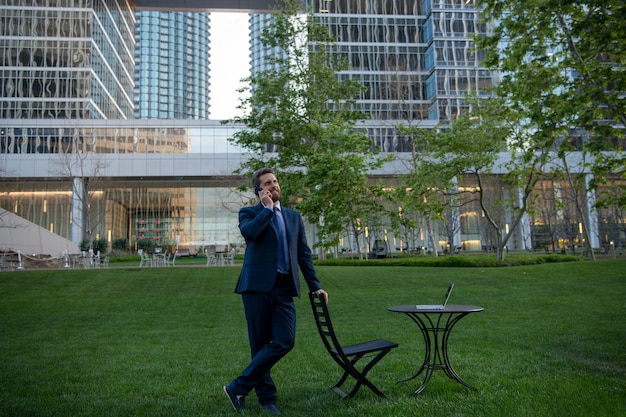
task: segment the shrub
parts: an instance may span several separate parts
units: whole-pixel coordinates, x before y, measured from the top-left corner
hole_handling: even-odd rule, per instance
[[[418,256],[397,258],[375,259],[370,259],[364,260],[340,258],[316,261],[316,265],[325,266],[416,266],[441,267],[496,267],[541,264],[555,262],[563,262],[582,261],[584,258],[574,256],[554,255],[516,255],[508,255],[504,261],[498,261],[493,253],[488,255],[460,256],[442,256],[438,257]]]
[[[120,257],[121,251],[126,250],[129,248],[129,240],[126,238],[118,238],[112,241],[112,249],[116,250],[116,253],[118,257],[119,255]]]
[[[103,254],[108,252],[108,243],[104,237],[100,239],[95,239],[92,243],[93,252],[95,253],[99,252]],[[90,243],[88,239],[83,239],[80,244],[79,247],[81,251],[88,251],[90,248]]]

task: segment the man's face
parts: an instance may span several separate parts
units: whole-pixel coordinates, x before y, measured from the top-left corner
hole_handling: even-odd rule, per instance
[[[273,201],[276,202],[280,200],[281,192],[279,184],[275,175],[271,173],[267,173],[259,177],[260,182],[259,183],[260,187],[271,192]]]

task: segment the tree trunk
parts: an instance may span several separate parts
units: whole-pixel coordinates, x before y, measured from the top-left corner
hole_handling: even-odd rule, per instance
[[[432,229],[432,224],[431,220],[429,216],[427,216],[426,219],[426,224],[427,230],[431,244],[433,257],[438,257],[438,249]]]

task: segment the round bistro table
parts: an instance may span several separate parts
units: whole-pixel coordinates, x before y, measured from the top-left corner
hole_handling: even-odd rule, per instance
[[[414,375],[399,381],[404,382],[414,379],[424,372],[424,378],[419,388],[413,394],[418,396],[426,387],[432,375],[434,370],[443,370],[448,377],[473,390],[476,389],[460,378],[450,363],[448,352],[448,343],[451,332],[455,325],[464,317],[472,313],[484,311],[484,307],[464,305],[452,305],[448,304],[442,309],[427,309],[414,305],[392,306],[387,309],[391,312],[403,313],[408,316],[416,323],[422,334],[425,346],[424,360]]]

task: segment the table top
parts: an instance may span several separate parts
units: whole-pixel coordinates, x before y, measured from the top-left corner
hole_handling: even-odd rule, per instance
[[[408,305],[396,306],[388,307],[388,311],[394,312],[407,313],[464,313],[481,312],[485,308],[478,306],[463,305],[447,304],[444,309],[418,309],[416,305]]]

